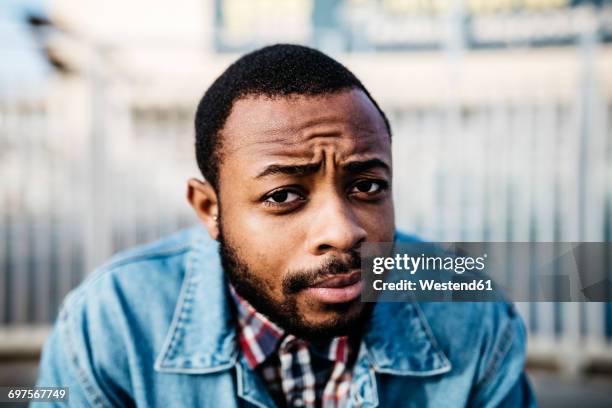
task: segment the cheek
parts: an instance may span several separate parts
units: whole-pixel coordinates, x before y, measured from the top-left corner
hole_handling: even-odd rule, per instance
[[[280,294],[281,283],[283,274],[289,269],[290,262],[289,255],[297,253],[297,249],[292,246],[297,237],[293,228],[288,226],[286,221],[278,220],[258,214],[254,209],[250,211],[243,206],[239,208],[227,208],[224,204],[222,209],[223,225],[224,236],[237,250],[242,261],[248,265],[251,272],[264,281],[276,292]]]
[[[249,211],[243,210],[231,217],[230,227],[238,245],[249,248],[249,252],[255,253],[261,260],[265,260],[267,264],[273,264],[280,267],[287,259],[287,255],[297,250],[293,246],[293,242],[299,242],[299,234],[297,230],[290,220],[285,218],[266,216],[257,211]]]

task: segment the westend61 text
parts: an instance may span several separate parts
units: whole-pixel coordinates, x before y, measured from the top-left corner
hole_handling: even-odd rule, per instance
[[[417,290],[430,291],[492,291],[493,289],[491,280],[476,279],[468,282],[454,282],[452,281],[440,282],[430,279],[418,279],[418,289],[416,282],[403,279],[395,282],[385,282],[382,280],[375,280],[373,283],[374,290],[379,291],[413,291]]]

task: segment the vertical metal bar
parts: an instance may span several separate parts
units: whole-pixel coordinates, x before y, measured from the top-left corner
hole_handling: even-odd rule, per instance
[[[581,77],[579,82],[578,99],[574,112],[572,129],[574,158],[570,163],[576,173],[574,177],[569,179],[573,187],[564,197],[576,197],[567,201],[572,205],[567,208],[567,220],[575,220],[572,225],[566,226],[564,240],[569,241],[583,241],[585,237],[585,215],[587,198],[586,181],[586,149],[585,145],[588,141],[591,126],[589,117],[591,109],[592,76],[595,41],[595,27],[588,27],[585,32],[581,35],[580,44]],[[581,340],[581,329],[584,329],[583,321],[584,315],[584,303],[568,302],[562,305],[563,319],[563,345],[566,350],[574,350],[578,348]],[[570,375],[577,375],[583,363],[584,356],[576,353],[570,353],[565,360],[565,368]],[[580,288],[572,286],[572,297],[579,295]]]
[[[90,47],[91,54],[88,69],[90,85],[91,115],[89,150],[87,157],[90,159],[86,162],[88,180],[88,199],[85,211],[86,220],[83,224],[85,263],[85,270],[90,273],[110,255],[110,231],[109,206],[112,202],[108,195],[107,182],[107,151],[106,114],[107,104],[106,93],[108,84],[104,66],[104,60],[102,50],[95,44]]]
[[[33,149],[36,153],[35,161],[37,168],[34,181],[40,194],[37,193],[39,210],[35,221],[33,241],[35,268],[33,272],[32,281],[33,286],[31,296],[33,307],[34,322],[41,323],[48,319],[48,315],[50,276],[50,255],[48,243],[48,238],[50,234],[50,226],[49,221],[53,206],[50,200],[50,193],[53,176],[49,165],[53,150],[50,142],[46,124],[46,111],[45,106],[42,102],[37,108],[35,118],[36,123],[35,134],[37,142]]]
[[[547,99],[542,103],[536,139],[536,157],[535,161],[537,171],[534,177],[538,180],[534,204],[536,213],[535,217],[536,221],[535,240],[539,242],[554,242],[554,234],[555,208],[556,204],[554,195],[556,178],[555,177],[555,165],[560,162],[557,157],[558,147],[558,128],[560,117],[557,107],[558,101]],[[537,321],[538,336],[550,345],[554,339],[554,308],[550,302],[538,302],[533,304],[533,312]],[[549,254],[541,254],[546,257]]]
[[[9,218],[8,214],[9,208],[9,190],[8,183],[0,183],[0,209],[3,209],[0,213],[0,325],[6,324],[8,320],[7,299],[8,295],[7,280],[9,271],[8,266],[8,248]],[[11,146],[10,134],[6,128],[6,124],[7,116],[4,103],[0,101],[0,143],[4,143],[9,146]],[[7,172],[0,175],[1,180],[9,180],[10,169],[2,167]],[[10,148],[5,154],[15,154],[14,149]]]
[[[12,258],[14,266],[13,270],[11,295],[12,321],[23,324],[27,322],[27,300],[28,272],[29,244],[28,223],[31,222],[30,212],[28,208],[28,189],[19,189],[17,204],[14,208],[11,238],[14,243]],[[31,122],[26,108],[21,104],[14,104],[10,119],[13,125],[10,131],[18,135],[17,145],[20,162],[21,185],[28,185],[31,177],[32,160],[31,153]]]
[[[600,93],[596,76],[598,55],[598,36],[595,26],[581,36],[582,85],[582,112],[580,132],[580,147],[579,154],[580,160],[579,175],[580,197],[580,241],[602,242],[604,237],[605,203],[606,154],[605,150],[606,124],[607,110],[604,99]],[[599,348],[605,341],[604,328],[605,320],[603,304],[588,303],[583,305],[583,315],[585,319],[583,326],[587,343]],[[588,286],[599,282],[586,281],[587,277],[582,277],[581,285]]]

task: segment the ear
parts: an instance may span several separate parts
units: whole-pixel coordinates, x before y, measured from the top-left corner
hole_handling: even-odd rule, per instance
[[[217,240],[219,235],[219,228],[217,219],[219,212],[217,195],[211,184],[206,181],[201,181],[193,178],[188,181],[187,192],[187,198],[198,217],[203,223],[212,239]]]

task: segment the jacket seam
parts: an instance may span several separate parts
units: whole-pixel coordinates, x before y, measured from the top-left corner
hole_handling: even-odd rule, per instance
[[[507,356],[514,339],[513,326],[512,322],[515,320],[510,320],[506,325],[502,333],[499,344],[492,356],[490,361],[481,378],[476,385],[475,389],[480,389],[490,381],[494,373],[498,370],[501,363]]]
[[[82,366],[81,366],[76,346],[71,335],[70,324],[70,317],[66,312],[63,317],[64,323],[63,331],[66,339],[67,353],[77,373],[77,377],[83,389],[86,398],[93,407],[109,407],[111,406],[103,395],[98,391],[94,385],[94,383],[89,380],[88,375]]]
[[[137,262],[144,260],[178,254],[189,250],[192,246],[188,243],[184,243],[165,249],[151,249],[140,252],[129,254],[123,257],[119,255],[119,259],[112,260],[101,266],[101,269],[113,269],[128,263]]]
[[[93,274],[82,283],[81,286],[77,286],[72,294],[68,296],[62,303],[62,309],[66,309],[74,304],[78,303],[85,295],[86,289],[96,283],[110,273],[114,272],[119,268],[128,264],[136,263],[163,257],[172,257],[181,255],[190,250],[190,246],[186,245],[172,248],[167,250],[142,254],[137,254],[124,259],[119,259],[106,265],[104,265],[95,270]]]
[[[176,311],[171,321],[168,333],[171,333],[165,340],[160,353],[157,359],[154,363],[154,369],[161,371],[169,367],[165,365],[169,359],[171,359],[177,344],[178,331],[184,320],[186,302],[191,302],[193,281],[192,283],[193,276],[192,256],[188,256],[186,268],[187,272],[182,283],[177,303],[175,307]],[[190,244],[187,248],[191,248]]]

